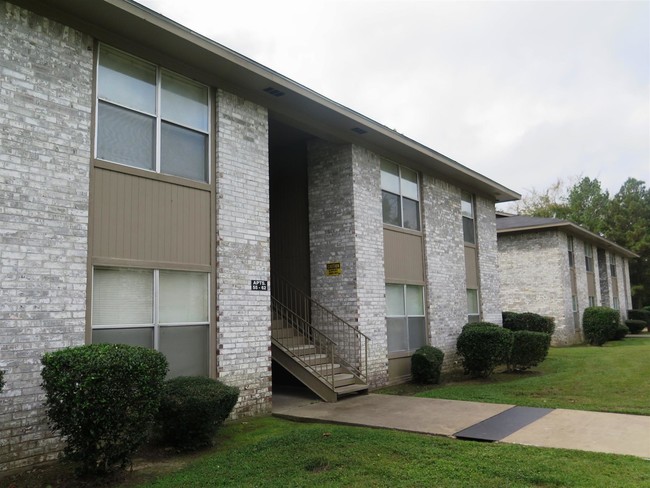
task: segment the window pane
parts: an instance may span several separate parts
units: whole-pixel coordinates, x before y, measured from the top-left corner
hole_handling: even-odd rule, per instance
[[[418,180],[416,172],[406,168],[402,167],[401,170],[401,174],[402,178],[401,183],[401,188],[402,196],[415,200],[419,200],[418,184],[417,183]]]
[[[208,376],[208,325],[203,326],[163,326],[160,328],[159,345],[159,349],[167,358],[169,365],[169,371],[168,375],[171,377],[182,376]]]
[[[419,202],[415,201],[405,198],[402,199],[403,205],[403,227],[415,230],[420,230],[419,207]]]
[[[92,332],[92,343],[96,344],[100,343],[113,344],[125,344],[135,346],[140,346],[149,348],[153,348],[153,327],[147,328],[110,329],[94,329]]]
[[[467,289],[467,294],[468,314],[479,314],[478,294],[478,290],[474,289]]]
[[[161,270],[159,274],[160,278],[159,289],[159,314],[161,323],[208,322],[208,281],[206,273],[167,271]]]
[[[468,193],[463,191],[461,194],[461,212],[464,217],[473,218],[472,195]]]
[[[163,119],[188,127],[205,132],[208,132],[208,92],[207,87],[197,85],[181,78],[168,73],[163,72],[161,82],[162,86],[161,107],[161,115]]]
[[[102,46],[100,53],[98,72],[98,94],[99,98],[117,103],[133,109],[146,112],[150,114],[155,114],[156,85],[156,72],[155,67],[131,57],[114,51]]]
[[[388,352],[404,351],[408,350],[407,329],[406,324],[406,318],[386,318],[387,325],[388,337]]]
[[[161,172],[200,181],[207,181],[207,157],[208,135],[163,122],[161,129]]]
[[[569,265],[572,269],[573,268],[575,264],[574,255],[573,251],[569,251],[568,253]]]
[[[383,221],[384,223],[398,226],[401,226],[401,219],[400,196],[384,191],[382,191],[382,199]]]
[[[385,161],[381,161],[381,188],[392,193],[399,195],[400,191],[399,170],[398,165]]]
[[[424,317],[408,317],[408,330],[409,350],[415,350],[422,346],[426,344],[426,336],[425,321]]]
[[[423,292],[423,288],[420,286],[410,285],[406,285],[406,315],[410,316],[415,315],[424,315]]]
[[[153,324],[153,272],[149,270],[117,269],[94,269],[92,321],[93,325],[112,325]]]
[[[475,244],[475,237],[474,220],[463,216],[463,233],[465,242]]]
[[[155,119],[151,117],[105,103],[100,102],[98,109],[97,148],[97,157],[104,160],[121,163],[140,168],[149,169],[154,169],[154,141]]]
[[[404,286],[400,285],[386,284],[386,305],[387,309],[386,314],[388,316],[405,316],[404,293]]]

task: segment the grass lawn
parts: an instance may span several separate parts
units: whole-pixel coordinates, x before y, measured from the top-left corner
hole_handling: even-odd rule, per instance
[[[229,425],[220,432],[220,445],[211,452],[177,472],[140,486],[160,488],[175,487],[233,486],[242,487],[296,487],[315,486],[412,487],[429,486],[452,487],[598,487],[602,486],[635,487],[650,486],[650,472],[648,461],[639,458],[565,450],[459,441],[450,439],[386,430],[318,424],[296,423],[268,417]]]
[[[523,406],[576,409],[596,411],[650,415],[650,338],[631,338],[623,341],[608,342],[602,347],[583,346],[563,348],[551,348],[548,358],[530,372],[520,373],[499,373],[482,380],[464,380],[433,387],[401,386],[383,389],[381,393],[398,394],[414,394],[421,397],[438,398],[508,404]]]

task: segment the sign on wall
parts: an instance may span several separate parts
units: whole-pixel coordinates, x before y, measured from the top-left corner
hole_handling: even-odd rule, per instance
[[[251,290],[256,291],[267,291],[268,289],[268,282],[265,280],[251,280]]]
[[[342,270],[341,263],[339,262],[333,262],[329,263],[326,263],[326,276],[338,276],[342,274]]]

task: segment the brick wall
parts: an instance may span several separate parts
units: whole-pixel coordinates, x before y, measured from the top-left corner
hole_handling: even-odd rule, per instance
[[[427,291],[427,315],[430,331],[431,345],[440,348],[445,354],[444,369],[453,368],[456,357],[456,340],[463,326],[467,321],[466,281],[465,269],[464,246],[461,213],[461,194],[460,189],[446,182],[425,174],[423,178],[422,213],[425,254]]]
[[[85,323],[87,243],[92,71],[92,39],[76,31],[0,0],[0,161],[0,313],[0,369],[5,370],[7,383],[0,397],[0,473],[56,458],[59,444],[47,426],[42,405],[44,397],[40,386],[40,358],[44,352],[84,343]]]
[[[369,379],[372,386],[383,385],[387,380],[387,339],[385,321],[385,288],[383,266],[383,225],[380,204],[381,200],[379,158],[371,152],[357,146],[332,144],[322,141],[312,141],[308,147],[309,162],[308,177],[312,295],[316,301],[331,309],[338,315],[370,337],[368,359]],[[339,276],[325,276],[325,269],[328,262],[341,262],[343,273]]]
[[[233,417],[269,412],[271,407],[270,292],[251,291],[250,280],[270,280],[269,172],[268,165],[268,118],[266,109],[219,89],[217,96],[217,152],[216,156],[217,230],[217,288],[216,292],[218,349],[217,364],[218,377],[226,383],[240,387],[240,396]]]
[[[500,294],[500,278],[499,274],[495,206],[494,200],[476,196],[476,219],[480,292],[482,319],[486,321],[502,325],[502,312]]]

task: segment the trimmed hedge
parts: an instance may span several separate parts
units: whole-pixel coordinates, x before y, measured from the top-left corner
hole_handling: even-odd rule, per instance
[[[650,311],[643,309],[635,309],[631,310],[628,310],[628,319],[635,320],[641,320],[645,322],[646,327],[650,327]]]
[[[636,334],[640,333],[646,326],[646,325],[645,321],[641,320],[631,319],[625,320],[625,324],[629,330],[629,333]]]
[[[457,352],[461,359],[465,373],[477,377],[488,377],[497,365],[506,363],[511,349],[513,339],[511,331],[495,324],[485,323],[467,324],[463,329],[457,340]]]
[[[620,322],[619,311],[608,307],[596,306],[586,308],[583,314],[583,329],[587,342],[592,345],[601,346],[608,341],[614,339]]]
[[[444,358],[444,353],[439,349],[431,346],[425,345],[416,350],[411,359],[411,371],[413,381],[417,383],[431,384],[435,384],[439,382],[442,365]]]
[[[547,333],[524,330],[517,330],[513,332],[513,341],[512,346],[508,360],[508,370],[525,370],[537,365],[546,359],[550,346],[551,336]]]
[[[46,353],[43,357],[42,386],[46,394],[45,406],[51,427],[59,431],[65,440],[64,454],[67,459],[80,462],[80,471],[84,474],[105,474],[116,469],[123,469],[128,466],[134,453],[147,438],[149,430],[159,406],[163,385],[168,366],[164,355],[156,351],[142,347],[110,344],[92,344]]]
[[[216,380],[204,377],[178,377],[168,380],[164,385],[164,392],[157,418],[159,423],[164,441],[180,450],[195,450],[202,447],[213,445],[214,436],[219,428],[230,414],[238,399],[239,393],[238,388],[226,385]]]
[[[630,333],[630,329],[624,324],[619,324],[616,330],[613,340],[622,340],[624,339],[626,335]]]
[[[551,317],[547,317],[537,314],[529,312],[519,313],[505,311],[507,312],[502,312],[503,326],[504,327],[513,331],[520,330],[524,330],[536,332],[541,332],[552,335],[555,329],[554,319]]]

